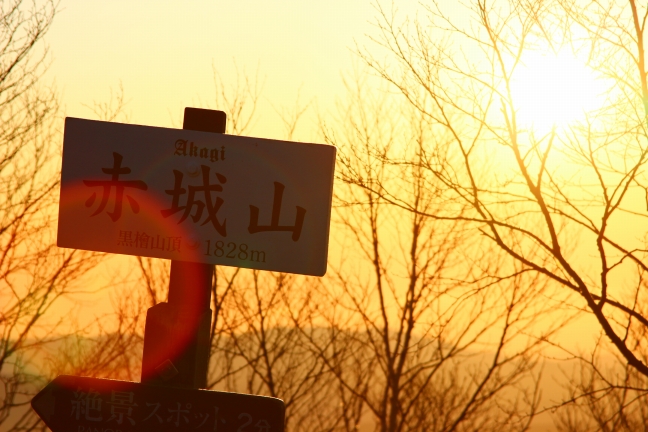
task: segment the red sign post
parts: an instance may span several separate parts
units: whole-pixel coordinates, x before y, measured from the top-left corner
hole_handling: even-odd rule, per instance
[[[211,318],[213,313],[210,307],[212,280],[214,266],[206,263],[172,260],[170,277],[168,301],[149,308],[147,312],[141,378],[142,383],[171,387],[198,388],[206,388],[209,361]],[[185,108],[183,129],[220,133],[224,133],[226,126],[226,114],[221,111]]]
[[[221,111],[186,108],[183,130],[148,127],[66,118],[59,217],[58,246],[172,259],[168,301],[149,308],[146,318],[141,383],[60,375],[32,400],[32,406],[53,432],[135,432],[144,431],[283,432],[285,408],[283,401],[268,397],[200,390],[207,385],[210,345],[212,279],[215,264],[322,276],[326,270],[335,149],[332,145],[306,144],[224,135],[226,118]]]

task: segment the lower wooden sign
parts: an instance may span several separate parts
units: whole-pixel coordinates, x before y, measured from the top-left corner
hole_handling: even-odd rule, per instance
[[[282,400],[270,397],[215,391],[152,386],[133,382],[62,375],[58,377],[32,399],[32,407],[53,432],[146,432],[150,431],[169,432],[191,431],[196,432],[284,432],[285,405]]]

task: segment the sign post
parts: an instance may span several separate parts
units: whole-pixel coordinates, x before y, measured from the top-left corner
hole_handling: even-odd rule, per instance
[[[210,335],[212,311],[210,307],[211,288],[214,266],[210,264],[173,260],[171,264],[168,299],[167,303],[161,303],[148,309],[146,321],[142,365],[141,382],[146,384],[188,388],[206,388],[210,349]],[[219,111],[185,107],[183,129],[219,133],[224,133],[226,128],[226,113]]]
[[[174,129],[67,118],[65,128],[57,245],[63,247],[238,267],[320,276],[326,273],[333,179],[336,148],[330,145],[291,142],[182,129]]]
[[[285,411],[283,401],[270,397],[194,389],[164,388],[132,382],[62,375],[53,380],[32,400],[32,407],[52,432],[235,432],[283,432]]]
[[[319,276],[326,273],[333,179],[336,149],[328,145],[300,143],[225,135],[225,112],[186,108],[182,130],[66,118],[57,245],[63,247],[171,259],[171,269],[168,301],[149,308],[146,321],[141,383],[68,376],[59,376],[32,399],[32,406],[53,432],[134,432],[153,430],[232,432],[236,431],[281,432],[284,428],[285,407],[282,400],[259,396],[201,390],[206,384],[209,360],[211,316],[210,301],[214,264]]]

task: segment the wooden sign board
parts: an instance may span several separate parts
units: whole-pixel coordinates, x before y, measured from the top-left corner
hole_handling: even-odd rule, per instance
[[[336,148],[330,145],[299,143],[203,132],[67,118],[65,124],[58,233],[58,246],[89,250],[320,276],[326,272],[334,168]]]
[[[285,405],[280,399],[253,395],[203,390],[149,386],[133,382],[62,375],[58,377],[32,399],[32,407],[53,432],[184,432],[280,432],[284,431]]]

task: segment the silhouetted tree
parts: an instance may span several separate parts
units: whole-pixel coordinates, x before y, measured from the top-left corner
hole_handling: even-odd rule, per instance
[[[623,419],[622,405],[642,402],[646,387],[643,377],[648,377],[648,362],[645,337],[648,319],[641,306],[646,303],[645,276],[648,266],[645,242],[648,145],[646,138],[648,90],[645,54],[646,6],[635,1],[497,1],[477,0],[454,4],[433,1],[424,3],[416,20],[399,19],[395,7],[391,11],[379,6],[374,47],[358,49],[363,59],[428,126],[429,134],[417,154],[388,159],[395,166],[409,164],[425,172],[426,189],[438,191],[447,205],[423,208],[404,198],[399,188],[384,182],[370,182],[358,175],[350,181],[372,192],[374,197],[434,221],[456,220],[474,228],[476,237],[490,240],[493,252],[508,257],[507,264],[537,275],[543,283],[562,290],[552,301],[569,303],[575,311],[585,310],[595,319],[604,337],[602,346],[614,350],[623,361],[619,377],[606,382],[593,362],[595,381],[585,380],[581,389],[587,396],[591,382],[607,385],[618,412],[604,415],[617,420]],[[512,89],[522,67],[533,55],[554,55],[563,50],[581,55],[604,88],[602,106],[585,112],[580,120],[543,132],[523,122],[519,109],[524,102]],[[621,393],[636,386],[634,396],[621,397]],[[602,405],[590,404],[590,415],[596,411]]]
[[[95,255],[72,250],[58,249],[55,244],[55,227],[59,181],[58,166],[60,135],[56,129],[58,108],[56,94],[41,79],[47,67],[47,50],[42,41],[53,20],[57,5],[53,0],[36,3],[13,0],[0,4],[0,429],[7,431],[30,429],[37,421],[27,408],[32,396],[43,383],[39,379],[43,365],[36,361],[47,343],[56,337],[67,324],[66,317],[52,314],[52,306],[69,293],[79,290],[78,278],[95,265]]]
[[[316,303],[312,316],[326,323],[327,338],[311,338],[312,346],[338,381],[339,399],[344,407],[339,430],[351,431],[363,427],[383,432],[410,431],[527,430],[539,405],[538,374],[542,342],[561,326],[561,320],[539,333],[534,327],[535,320],[550,311],[538,298],[550,294],[545,285],[518,266],[505,266],[482,239],[474,239],[466,221],[434,219],[426,216],[456,204],[447,199],[443,186],[425,168],[428,142],[435,139],[428,119],[394,101],[384,92],[369,92],[361,78],[350,81],[348,103],[340,105],[340,117],[334,128],[326,129],[327,140],[339,147],[336,227],[333,236],[342,240],[343,259],[329,270],[334,275],[321,287],[326,301]],[[398,206],[375,191],[391,191],[400,201]]]

